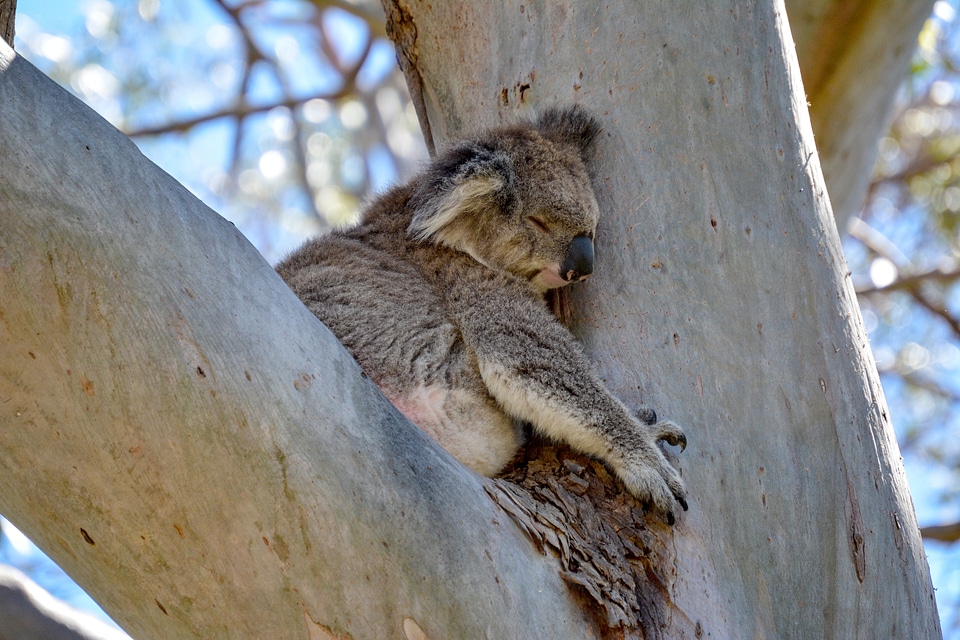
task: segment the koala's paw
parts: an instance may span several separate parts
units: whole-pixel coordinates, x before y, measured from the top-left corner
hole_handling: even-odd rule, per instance
[[[652,510],[663,516],[669,524],[673,524],[676,503],[687,511],[686,490],[679,473],[667,460],[657,443],[663,441],[675,446],[686,447],[686,436],[678,426],[668,420],[644,425],[643,432],[638,434],[623,455],[623,466],[616,470],[628,491],[638,499],[649,504]]]

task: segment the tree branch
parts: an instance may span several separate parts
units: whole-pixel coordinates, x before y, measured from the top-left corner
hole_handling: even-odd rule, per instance
[[[921,535],[924,539],[952,543],[960,540],[960,521],[948,524],[927,526],[920,529]]]
[[[510,122],[556,101],[578,101],[595,110],[604,125],[594,164],[601,217],[596,254],[603,257],[594,281],[571,292],[575,314],[572,330],[582,337],[608,387],[625,400],[638,397],[697,434],[680,463],[697,502],[673,530],[677,579],[662,584],[668,604],[664,637],[750,637],[788,628],[794,637],[841,637],[885,634],[878,621],[913,629],[906,635],[939,637],[939,628],[922,547],[876,373],[857,314],[819,166],[782,4],[753,3],[749,12],[714,3],[606,3],[600,13],[587,3],[561,3],[556,10],[535,4],[383,2],[406,29],[397,39],[401,57],[414,45],[416,75],[407,72],[408,81],[420,81],[435,141],[442,144],[481,126]],[[711,59],[708,74],[692,40],[708,38],[726,55]],[[871,614],[806,616],[798,608],[834,611],[867,609]],[[793,563],[796,557],[823,558],[824,547],[842,561]],[[755,188],[755,176],[763,174],[767,185],[790,184],[792,189]],[[464,81],[464,63],[490,60]],[[873,472],[891,481],[879,494]],[[857,81],[860,91],[876,88],[872,81]],[[904,561],[915,567],[907,574],[895,565]],[[642,56],[624,55],[635,46]],[[842,585],[824,592],[821,584]]]
[[[279,107],[285,107],[293,110],[311,100],[316,99],[331,101],[345,97],[346,93],[342,91],[327,93],[322,93],[301,97],[288,97],[265,104],[257,105],[252,105],[244,101],[236,104],[203,114],[155,126],[130,129],[123,131],[130,137],[141,137],[176,132],[184,132],[200,124],[223,118],[236,118],[241,120],[251,115],[268,112]]]
[[[74,608],[52,596],[20,571],[0,564],[0,639],[9,640],[130,640],[129,636],[112,626]]]
[[[312,4],[321,9],[331,8],[332,7],[337,8],[361,18],[366,22],[372,36],[384,38],[387,37],[386,29],[386,25],[383,12],[369,9],[366,8],[366,3],[363,4],[351,2],[344,0],[311,0]],[[371,6],[376,6],[371,3]]]
[[[910,294],[919,305],[944,321],[949,327],[956,338],[960,338],[960,321],[951,314],[942,300],[938,302],[932,300],[922,291],[918,288],[909,290]]]
[[[787,0],[785,4],[797,50],[818,149],[838,226],[842,228],[845,221],[861,209],[867,191],[877,151],[877,140],[888,127],[889,114],[899,87],[907,75],[918,35],[933,7],[934,0],[829,0],[813,3],[802,0]]]
[[[899,277],[892,283],[882,286],[858,286],[856,290],[858,295],[871,295],[884,294],[896,291],[913,291],[918,289],[928,282],[935,282],[940,285],[948,285],[960,280],[960,268],[947,269],[949,270],[937,269]]]
[[[3,296],[0,349],[0,511],[42,548],[135,637],[357,637],[381,637],[391,629],[427,629],[429,637],[587,637],[594,633],[557,571],[555,559],[543,557],[484,492],[481,482],[407,421],[387,402],[328,331],[316,320],[239,232],[145,159],[129,140],[5,46],[0,50],[0,286]]]

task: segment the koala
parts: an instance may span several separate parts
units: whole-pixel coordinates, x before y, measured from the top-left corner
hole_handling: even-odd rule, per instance
[[[684,484],[657,444],[659,440],[686,447],[685,433],[670,421],[657,422],[651,410],[639,420],[603,386],[572,334],[548,311],[545,292],[588,278],[594,269],[593,242],[599,211],[585,162],[600,129],[596,121],[581,107],[547,109],[536,121],[496,129],[449,147],[412,181],[392,188],[365,206],[359,225],[308,241],[277,265],[277,271],[310,310],[334,333],[378,387],[403,414],[469,468],[492,477],[515,455],[523,440],[517,421],[527,422],[539,433],[604,461],[631,492],[673,523],[674,501],[686,509]]]

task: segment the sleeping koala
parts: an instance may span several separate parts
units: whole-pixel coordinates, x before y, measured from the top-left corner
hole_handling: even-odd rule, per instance
[[[658,440],[685,446],[684,432],[670,422],[647,423],[638,419],[602,385],[571,333],[552,316],[544,300],[545,291],[587,278],[593,270],[593,238],[599,211],[583,159],[600,129],[596,121],[579,106],[546,111],[537,121],[494,130],[446,149],[419,177],[380,196],[367,206],[358,226],[309,241],[279,264],[276,270],[315,315],[329,327],[393,404],[463,463],[485,476],[495,475],[516,453],[522,441],[516,420],[528,421],[538,432],[605,461],[635,496],[648,502],[672,523],[675,500],[686,510],[684,483],[658,447]]]

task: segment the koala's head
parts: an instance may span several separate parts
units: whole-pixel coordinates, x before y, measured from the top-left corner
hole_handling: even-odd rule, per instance
[[[441,244],[467,253],[486,266],[502,269],[527,280],[542,291],[584,279],[593,272],[593,238],[599,210],[584,161],[599,130],[599,124],[581,108],[575,107],[548,110],[534,122],[495,130],[456,145],[442,153],[416,183],[411,202],[415,212],[407,232],[416,240]]]

